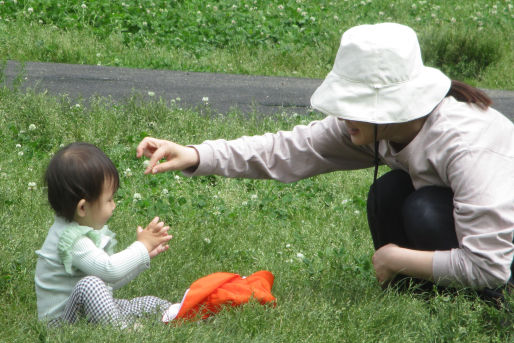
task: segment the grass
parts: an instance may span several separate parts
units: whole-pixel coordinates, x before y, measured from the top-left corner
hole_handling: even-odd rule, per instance
[[[353,25],[392,21],[410,25],[418,32],[426,64],[440,68],[451,77],[480,87],[500,89],[514,89],[514,48],[513,5],[510,0],[443,1],[371,0],[356,1],[330,0],[311,1],[299,0],[270,0],[266,1],[220,0],[207,2],[199,0],[179,1],[156,0],[113,2],[105,0],[92,2],[44,0],[6,1],[0,4],[0,54],[3,58],[24,61],[37,61],[108,65],[144,68],[323,78],[331,68],[342,32]]]
[[[315,113],[304,117],[277,114],[272,119],[256,113],[247,117],[235,112],[219,116],[206,107],[184,110],[179,103],[145,102],[136,97],[124,103],[111,103],[98,97],[87,108],[68,99],[30,92],[22,93],[15,89],[0,88],[0,273],[0,342],[117,342],[121,341],[266,342],[513,342],[512,313],[486,305],[472,291],[419,293],[379,289],[370,262],[373,249],[365,215],[366,194],[373,175],[370,170],[322,175],[288,185],[272,181],[227,179],[214,176],[190,179],[175,173],[153,176],[142,176],[142,161],[135,158],[135,146],[146,134],[170,139],[183,144],[200,142],[205,139],[232,138],[289,128],[319,118]],[[512,1],[395,1],[377,0],[355,1],[199,1],[140,1],[110,2],[105,0],[88,2],[43,0],[30,1],[0,0],[0,54],[3,59],[93,64],[149,68],[322,78],[331,68],[341,33],[352,25],[392,20],[413,26],[419,34],[426,64],[440,67],[451,76],[487,88],[514,89]],[[276,278],[273,291],[279,302],[275,308],[252,303],[237,309],[227,309],[206,322],[167,327],[146,318],[138,331],[118,331],[110,327],[81,324],[52,331],[38,322],[33,281],[36,255],[53,220],[41,177],[52,154],[63,145],[75,141],[89,141],[101,147],[120,169],[121,187],[116,196],[117,208],[108,225],[117,235],[120,250],[135,240],[135,228],[158,214],[172,226],[171,250],[153,260],[151,269],[117,292],[119,298],[151,294],[177,302],[194,279],[216,271],[228,271],[246,275],[263,268],[272,271]],[[141,195],[141,201],[134,201],[135,192]]]
[[[215,176],[190,179],[175,173],[144,177],[142,161],[135,158],[135,146],[143,136],[150,135],[171,139],[183,144],[221,137],[232,138],[292,127],[319,118],[314,114],[308,117],[281,115],[271,118],[256,115],[244,116],[236,112],[220,117],[205,107],[189,110],[160,102],[142,102],[138,97],[117,105],[98,98],[88,108],[72,103],[67,99],[0,88],[0,221],[3,225],[0,240],[0,324],[3,342],[112,342],[127,341],[258,342],[509,342],[513,340],[512,314],[486,305],[473,292],[439,293],[399,292],[393,289],[384,292],[378,287],[370,261],[373,249],[365,218],[367,188],[373,176],[370,170],[322,175],[291,184],[282,184],[274,181],[227,179]],[[42,182],[42,174],[51,156],[61,145],[80,140],[93,142],[108,154],[120,171],[121,187],[116,196],[117,208],[109,223],[111,229],[116,232],[120,248],[124,248],[135,239],[135,228],[148,222],[156,214],[171,225],[174,237],[169,251],[153,260],[151,268],[116,293],[117,297],[132,297],[150,294],[178,302],[187,287],[197,278],[216,271],[228,271],[246,275],[261,269],[271,270],[276,278],[273,291],[279,302],[275,308],[251,303],[241,308],[225,310],[206,322],[169,326],[160,325],[150,318],[143,320],[143,327],[137,331],[119,331],[109,327],[91,326],[85,323],[52,330],[38,322],[33,281],[37,250],[42,244],[53,218]],[[134,193],[141,193],[141,201],[134,201]]]

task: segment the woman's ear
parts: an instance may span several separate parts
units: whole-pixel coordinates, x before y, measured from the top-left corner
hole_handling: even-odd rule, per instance
[[[76,207],[76,216],[79,216],[77,217],[82,218],[86,216],[86,203],[87,203],[85,199],[81,199],[78,203]]]

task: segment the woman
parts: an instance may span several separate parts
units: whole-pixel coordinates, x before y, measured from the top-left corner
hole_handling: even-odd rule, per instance
[[[450,79],[440,71],[423,65],[418,41],[415,32],[407,26],[391,23],[353,27],[344,33],[333,69],[311,98],[312,107],[330,116],[323,120],[296,127],[291,131],[237,139],[232,141],[218,140],[187,147],[163,140],[147,137],[137,146],[137,157],[148,156],[151,162],[144,173],[157,173],[169,170],[182,170],[190,176],[216,174],[231,177],[268,178],[289,182],[326,172],[375,167],[375,179],[368,196],[368,220],[376,251],[372,259],[378,281],[385,286],[399,274],[431,281],[443,286],[463,286],[477,289],[496,288],[506,284],[511,276],[511,266],[514,254],[514,125],[506,117],[489,107],[491,101],[484,93],[470,86]],[[379,164],[388,164],[393,170],[376,180],[376,169]]]

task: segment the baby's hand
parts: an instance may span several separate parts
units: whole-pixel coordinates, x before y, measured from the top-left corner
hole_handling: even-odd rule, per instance
[[[154,258],[154,257],[167,250],[168,250],[169,246],[167,245],[162,244],[158,246],[155,249],[150,252],[149,253],[150,258]]]
[[[140,227],[137,228],[137,240],[143,243],[147,249],[151,259],[169,248],[166,244],[172,237],[171,235],[168,235],[169,226],[165,226],[164,222],[160,222],[158,217],[155,217],[148,225],[144,230]]]

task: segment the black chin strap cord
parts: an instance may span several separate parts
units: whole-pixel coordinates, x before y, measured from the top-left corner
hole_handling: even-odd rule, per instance
[[[378,173],[379,161],[379,155],[378,151],[379,147],[379,142],[377,138],[378,125],[376,124],[375,123],[374,130],[374,166],[375,164],[374,173],[374,178],[373,183],[375,183],[377,178]]]
[[[378,150],[379,146],[379,142],[377,138],[378,125],[376,124],[375,123],[374,130],[374,177],[372,187],[373,194],[374,200],[374,204],[373,215],[375,219],[379,217],[377,216],[378,208],[378,200],[376,188],[377,188],[376,182],[378,174],[379,158]]]

